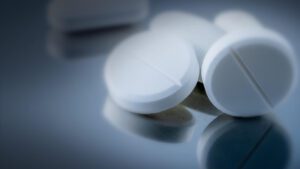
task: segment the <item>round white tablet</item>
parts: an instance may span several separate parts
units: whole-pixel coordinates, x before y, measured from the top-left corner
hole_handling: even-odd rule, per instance
[[[183,40],[174,36],[154,31],[150,31],[137,34],[123,41],[113,50],[108,59],[105,66],[105,79],[108,90],[111,96],[116,103],[123,108],[130,111],[144,114],[151,113],[157,113],[175,106],[184,100],[192,91],[196,85],[199,75],[199,66],[193,49]]]
[[[244,31],[236,31],[229,33],[216,42],[210,49],[204,59],[201,72],[207,94],[209,98],[216,107],[226,113],[235,116],[240,116],[245,117],[261,115],[268,112],[272,112],[275,106],[282,102],[285,98],[295,86],[297,69],[295,63],[295,56],[292,49],[285,39],[269,30],[251,31]]]

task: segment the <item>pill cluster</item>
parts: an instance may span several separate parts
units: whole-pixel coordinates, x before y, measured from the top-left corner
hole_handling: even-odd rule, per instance
[[[233,116],[248,117],[262,115],[273,110],[278,104],[283,102],[295,86],[297,69],[295,63],[295,55],[290,44],[278,33],[263,26],[251,15],[242,11],[226,11],[218,15],[212,23],[198,16],[178,11],[170,11],[157,15],[151,22],[148,30],[133,35],[119,43],[112,51],[105,65],[105,79],[108,90],[113,100],[121,107],[132,112],[147,114],[156,113],[172,108],[180,103],[191,94],[197,83],[203,83],[207,95],[214,106],[223,112]]]

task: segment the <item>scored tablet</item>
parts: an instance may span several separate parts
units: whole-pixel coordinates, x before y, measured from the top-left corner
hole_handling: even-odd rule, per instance
[[[105,66],[105,80],[109,92],[114,101],[120,106],[130,111],[144,114],[155,113],[168,109],[175,106],[184,100],[193,90],[197,83],[199,75],[199,66],[193,49],[183,40],[174,36],[160,33],[160,32],[151,31],[137,34],[123,41],[113,50],[108,59]]]

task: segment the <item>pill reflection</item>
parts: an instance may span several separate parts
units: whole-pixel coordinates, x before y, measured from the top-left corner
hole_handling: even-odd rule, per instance
[[[47,48],[50,55],[55,58],[70,59],[90,57],[104,56],[108,54],[112,50],[115,45],[127,37],[145,28],[138,25],[133,26],[127,25],[128,26],[123,26],[107,28],[90,31],[85,31],[77,33],[67,33],[58,31],[53,29],[48,32],[47,43]]]
[[[118,129],[124,132],[141,136],[150,139],[158,141],[174,143],[182,142],[187,141],[191,138],[194,128],[195,120],[193,116],[187,109],[182,106],[176,106],[176,107],[160,113],[149,115],[136,114],[125,110],[119,107],[108,97],[105,103],[103,111],[105,119],[112,125]]]
[[[241,119],[235,118],[225,115],[221,115],[210,124],[205,130],[198,144],[197,153],[199,163],[201,168],[208,169],[232,169],[247,168],[264,169],[268,168],[277,169],[282,169],[287,166],[290,154],[289,140],[281,127],[270,118],[266,117],[253,118],[249,119]]]

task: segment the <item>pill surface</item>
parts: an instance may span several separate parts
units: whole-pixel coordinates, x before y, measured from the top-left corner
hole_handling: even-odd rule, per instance
[[[196,85],[199,75],[199,66],[193,49],[183,40],[174,36],[155,31],[151,31],[137,34],[121,42],[111,53],[105,65],[105,79],[108,90],[113,100],[121,107],[132,112],[145,114],[150,113],[156,113],[170,108],[175,106],[184,100],[192,91]]]

